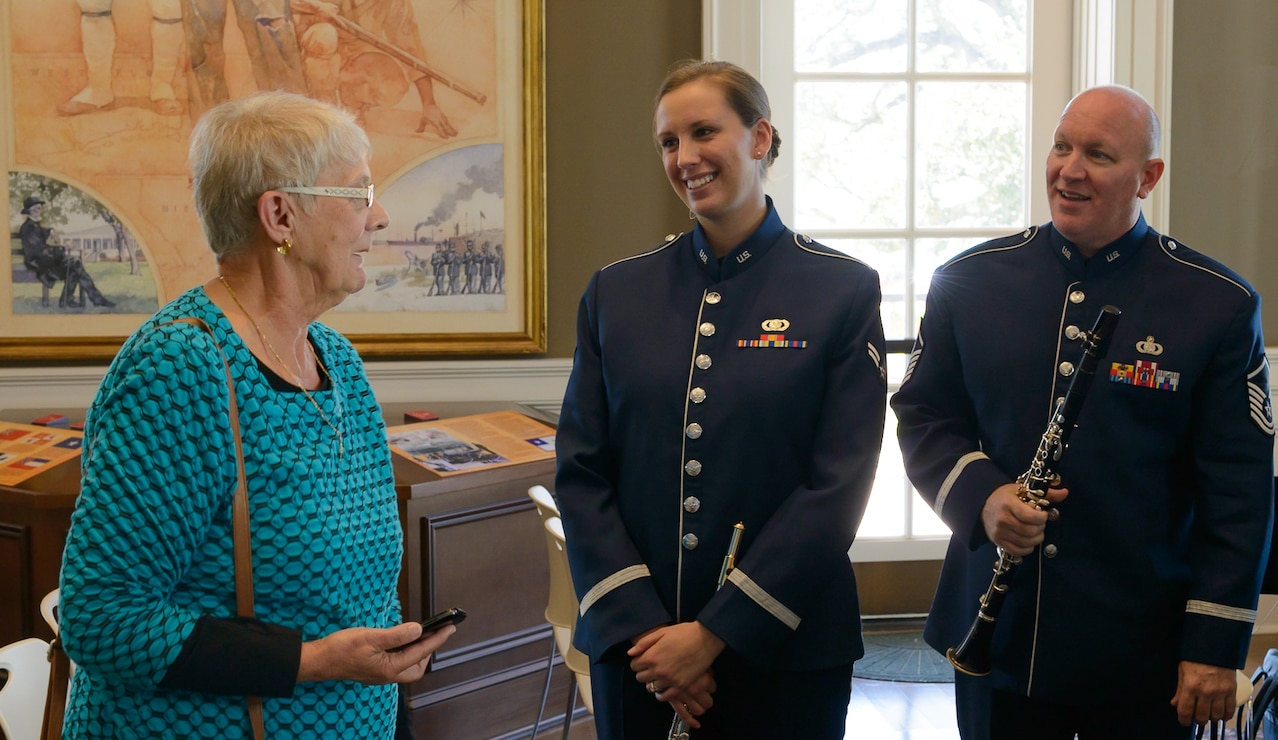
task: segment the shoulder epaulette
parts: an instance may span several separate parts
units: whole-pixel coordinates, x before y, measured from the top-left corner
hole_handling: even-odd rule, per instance
[[[677,242],[682,235],[687,232],[681,233],[672,233],[667,235],[663,244],[651,250],[617,260],[604,266],[601,270],[605,270],[618,264],[650,256],[660,252]]]

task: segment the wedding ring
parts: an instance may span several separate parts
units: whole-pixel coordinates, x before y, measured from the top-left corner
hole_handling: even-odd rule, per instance
[[[656,693],[657,691],[655,681],[649,681],[646,686],[648,693]]]

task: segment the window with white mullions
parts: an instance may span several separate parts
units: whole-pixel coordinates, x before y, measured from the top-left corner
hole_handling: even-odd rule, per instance
[[[970,246],[1048,220],[1042,170],[1057,115],[1069,96],[1073,44],[1072,3],[1049,0],[705,0],[716,56],[741,63],[759,76],[771,98],[774,122],[782,138],[782,155],[770,172],[767,188],[785,223],[825,244],[867,262],[879,272],[883,293],[882,314],[889,345],[889,381],[899,383],[935,267]],[[875,490],[857,539],[946,536],[948,529],[915,495],[905,479],[890,412]]]

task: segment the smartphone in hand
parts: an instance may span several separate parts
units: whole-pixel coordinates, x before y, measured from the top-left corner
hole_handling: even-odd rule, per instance
[[[448,624],[458,624],[466,618],[466,612],[459,608],[454,607],[438,613],[421,622],[422,632],[418,638],[410,642],[392,649],[388,652],[398,652],[409,646],[426,639],[434,632]]]

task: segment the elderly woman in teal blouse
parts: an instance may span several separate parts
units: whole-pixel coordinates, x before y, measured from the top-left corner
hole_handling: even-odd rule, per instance
[[[373,197],[367,137],[348,115],[322,103],[287,93],[261,93],[213,108],[199,121],[192,135],[191,162],[196,207],[220,274],[181,295],[141,326],[116,356],[87,415],[82,490],[68,539],[61,582],[62,633],[68,655],[77,663],[66,714],[66,737],[241,737],[250,735],[245,696],[262,696],[267,737],[390,737],[394,730],[398,683],[418,679],[452,626],[398,651],[421,634],[419,624],[402,624],[396,588],[403,546],[384,425],[360,360],[349,341],[315,319],[365,285],[363,262],[374,232],[387,226],[387,213]],[[230,503],[237,483],[235,450],[230,431],[227,382],[219,348],[229,361],[238,407],[247,477],[256,607],[255,618],[236,618]],[[174,319],[200,318],[212,332]]]

